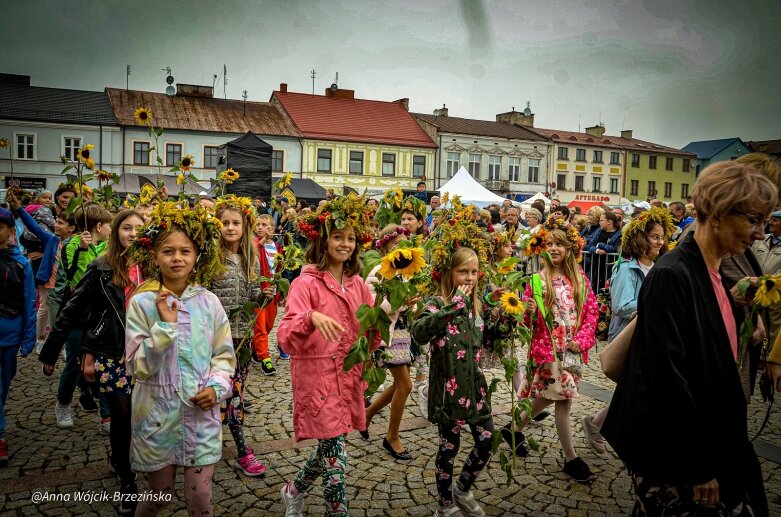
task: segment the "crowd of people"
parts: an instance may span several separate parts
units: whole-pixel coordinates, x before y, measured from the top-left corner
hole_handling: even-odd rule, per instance
[[[243,422],[252,403],[244,394],[254,363],[263,375],[276,375],[268,338],[277,324],[278,358],[290,361],[295,439],[317,439],[317,445],[295,476],[279,490],[288,517],[302,515],[306,493],[321,477],[327,515],[347,516],[347,437],[354,431],[369,440],[368,424],[384,407],[390,406],[383,447],[395,461],[409,461],[416,453],[405,446],[400,424],[409,396],[417,397],[423,416],[436,425],[439,439],[435,462],[436,516],[485,516],[471,489],[490,461],[494,434],[498,432],[518,456],[529,455],[524,430],[530,419],[543,420],[551,408],[563,458],[561,470],[575,482],[588,483],[597,477],[575,450],[572,411],[586,362],[598,341],[600,319],[607,314],[606,341],[611,341],[637,317],[627,358],[611,404],[595,415],[579,415],[585,442],[595,454],[605,454],[609,443],[626,465],[634,486],[634,515],[768,515],[760,467],[748,437],[746,408],[760,370],[762,343],[775,344],[781,322],[779,304],[757,317],[747,294],[735,289],[740,280],[781,271],[781,175],[772,160],[751,154],[737,161],[716,163],[701,172],[690,203],[651,201],[636,204],[628,215],[621,207],[593,206],[584,215],[553,200],[521,208],[509,201],[479,209],[421,192],[378,200],[332,194],[316,206],[279,196],[268,202],[234,195],[170,201],[163,189],[150,201],[112,210],[83,198],[74,211],[70,199],[85,191],[65,184],[55,192],[9,190],[0,219],[0,462],[9,462],[5,409],[18,358],[37,351],[44,375],[52,375],[60,358],[64,357],[53,411],[58,428],[74,427],[72,407],[77,386],[81,410],[100,413],[99,431],[109,435],[111,466],[123,494],[137,493],[137,473],[144,473],[154,494],[174,494],[178,467],[184,468],[184,496],[189,514],[212,515],[212,478],[223,447],[223,426],[227,427],[237,450],[236,466],[245,476],[262,477],[267,469],[246,441]],[[519,366],[511,373],[513,395],[530,401],[530,411],[496,429],[485,370],[500,368],[508,356]],[[411,282],[398,272],[418,261],[409,246],[428,249],[425,287],[399,303],[381,286],[388,276]],[[362,361],[344,372],[345,359],[365,335],[374,365],[389,372],[381,393],[366,398]],[[387,334],[359,324],[360,306],[378,304],[390,323]],[[157,515],[171,499],[121,502],[120,514]],[[515,294],[495,282],[508,258],[514,258],[513,268],[527,279]],[[474,444],[458,476],[453,474],[463,428],[469,430]],[[395,259],[377,265],[363,278],[362,255],[369,247]],[[512,338],[513,324],[530,329],[530,343],[515,342],[503,353],[493,343]],[[767,370],[781,392],[781,345],[771,348]],[[301,248],[304,267],[281,270],[287,248]],[[744,319],[754,318],[751,342],[743,343],[739,330]],[[522,301],[518,319],[504,301],[508,294]],[[279,277],[292,281],[288,290],[280,288]]]

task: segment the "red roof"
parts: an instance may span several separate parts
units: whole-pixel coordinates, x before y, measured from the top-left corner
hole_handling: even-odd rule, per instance
[[[274,91],[271,99],[276,98],[305,138],[430,148],[438,147],[400,103],[358,99],[349,99],[297,93]]]

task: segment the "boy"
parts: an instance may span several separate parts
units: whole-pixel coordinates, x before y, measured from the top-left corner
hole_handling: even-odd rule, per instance
[[[10,384],[16,372],[18,352],[25,358],[34,349],[36,333],[36,293],[32,268],[29,262],[22,254],[18,247],[10,245],[11,238],[16,236],[15,222],[11,211],[0,208],[0,466],[8,462],[8,450],[5,435],[6,420],[4,408],[7,400]]]
[[[57,314],[61,305],[64,293],[67,287],[66,268],[62,266],[62,255],[68,244],[72,238],[77,226],[73,214],[66,216],[65,212],[61,212],[56,219],[54,230],[56,235],[60,238],[60,248],[58,254],[60,259],[55,266],[56,273],[54,285],[50,291],[46,301],[50,320],[49,324],[50,328],[54,328]]]
[[[269,354],[268,341],[269,335],[274,325],[277,313],[277,307],[279,300],[279,295],[269,283],[263,282],[261,287],[266,297],[272,297],[271,301],[261,310],[257,314],[253,337],[253,360],[260,363],[263,374],[269,376],[276,373]],[[275,256],[282,251],[272,239],[274,234],[272,216],[268,214],[260,214],[258,218],[256,232],[258,236],[256,243],[260,260],[261,276],[272,277],[275,272]]]
[[[110,231],[110,224],[113,218],[109,211],[94,202],[78,207],[72,215],[77,225],[86,225],[87,230],[78,235],[73,236],[64,249],[60,266],[66,277],[66,286],[60,305],[66,303],[90,263],[97,257],[105,253]],[[85,412],[94,412],[98,409],[93,398],[92,391],[94,386],[85,382],[81,379],[79,366],[80,346],[83,334],[83,329],[73,329],[65,343],[66,357],[58,388],[55,412],[58,427],[63,428],[74,427],[70,406],[77,383],[83,389],[78,403]],[[60,351],[47,340],[39,356],[39,360],[43,363],[44,374],[48,376],[52,373]],[[110,428],[109,409],[101,404],[101,432],[107,433]]]

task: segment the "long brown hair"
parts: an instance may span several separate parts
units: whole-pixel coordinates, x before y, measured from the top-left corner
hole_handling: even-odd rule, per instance
[[[305,258],[308,263],[316,265],[319,271],[327,271],[329,264],[327,253],[328,241],[328,237],[324,231],[318,238],[309,242],[305,255]],[[350,257],[344,264],[344,274],[351,276],[358,274],[361,270],[361,263],[359,257],[361,246],[357,239],[357,236],[352,228],[346,227],[343,231],[351,231],[356,238],[356,244],[353,252]]]
[[[442,276],[440,282],[440,294],[446,304],[449,304],[457,286],[453,285],[452,278],[452,270],[453,270],[469,262],[474,261],[478,262],[479,267],[479,258],[476,252],[470,248],[463,247],[459,247],[451,254],[450,266],[448,270],[442,272]],[[479,316],[481,312],[482,306],[476,283],[472,292],[471,301],[474,315]]]
[[[229,206],[220,207],[215,216],[219,221],[224,213],[231,211],[239,215],[242,222],[242,235],[239,244],[238,254],[241,256],[242,266],[247,275],[247,279],[251,281],[257,279],[257,275],[255,269],[255,264],[259,262],[252,237],[252,233],[255,229],[250,227],[246,218],[239,207]],[[226,244],[221,233],[220,238],[220,246],[227,251]]]
[[[128,256],[121,244],[119,238],[119,230],[125,220],[134,216],[140,219],[143,225],[144,219],[141,214],[134,210],[130,209],[126,209],[119,212],[112,222],[110,236],[108,242],[106,254],[106,259],[108,264],[112,270],[112,282],[117,287],[123,289],[131,284],[131,280],[129,276],[130,265]]]
[[[585,280],[582,274],[575,255],[575,250],[576,244],[571,242],[568,237],[567,233],[563,230],[557,228],[549,231],[548,237],[562,244],[566,249],[566,253],[562,266],[564,272],[564,276],[571,282],[573,289],[573,294],[576,306],[578,323],[580,323],[582,309],[585,302],[584,297],[588,294],[586,291]],[[545,274],[541,276],[544,286],[544,291],[543,300],[546,307],[554,307],[556,303],[555,295],[551,277],[551,273],[555,267],[547,254],[542,254]]]

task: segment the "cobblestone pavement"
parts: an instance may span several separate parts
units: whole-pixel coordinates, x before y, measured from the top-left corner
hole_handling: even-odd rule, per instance
[[[50,378],[42,376],[36,356],[21,360],[6,407],[8,418],[7,438],[11,455],[9,465],[0,469],[0,515],[113,515],[115,503],[99,501],[91,502],[75,501],[75,493],[113,496],[119,486],[107,467],[108,437],[98,433],[99,416],[74,410],[75,427],[64,431],[55,426],[54,408],[58,371]],[[531,425],[526,433],[539,441],[541,450],[520,461],[509,486],[496,457],[472,489],[488,515],[568,515],[626,515],[632,507],[630,481],[619,460],[612,452],[599,458],[584,444],[580,418],[605,406],[614,385],[601,374],[596,360],[585,369],[580,398],[574,404],[572,417],[577,452],[599,476],[588,486],[572,482],[560,470],[563,461],[552,418]],[[268,469],[265,479],[246,478],[235,469],[235,447],[226,431],[225,451],[213,478],[215,515],[283,515],[278,488],[292,478],[311,449],[312,442],[297,443],[293,440],[291,397],[288,363],[272,353],[278,375],[266,378],[255,365],[248,380],[248,395],[255,403],[255,411],[246,417],[247,441]],[[355,433],[349,437],[349,469],[347,479],[351,516],[431,516],[435,508],[434,464],[436,428],[421,417],[415,392],[409,399],[402,426],[402,439],[414,458],[408,462],[394,462],[381,445],[388,412],[386,408],[371,425],[371,439],[365,442]],[[776,410],[761,437],[755,443],[761,460],[772,515],[781,515],[781,418]],[[508,421],[509,392],[506,388],[494,398],[495,422],[500,426]],[[306,499],[305,514],[323,515],[322,490],[317,486]],[[765,407],[756,397],[749,408],[751,437],[764,419]],[[186,515],[182,494],[180,473],[178,494],[164,515]],[[462,465],[472,442],[466,435],[455,465]],[[32,502],[37,493],[68,500]],[[146,481],[139,477],[139,489],[146,490]]]

